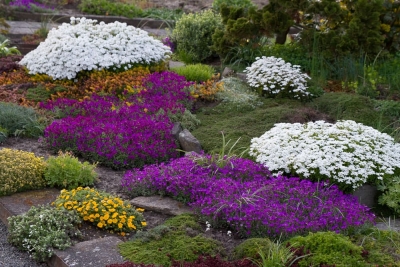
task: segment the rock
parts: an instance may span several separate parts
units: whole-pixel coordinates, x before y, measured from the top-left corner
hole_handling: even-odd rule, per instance
[[[376,203],[375,198],[377,194],[377,190],[376,186],[368,185],[369,184],[365,184],[360,187],[356,189],[353,193],[353,195],[357,197],[359,202],[364,205],[369,206],[367,207],[372,208],[374,207]]]
[[[182,128],[181,123],[177,122],[175,122],[173,127],[171,131],[171,133],[176,140],[179,141],[179,135],[183,130],[183,126]]]
[[[168,197],[154,196],[146,197],[143,196],[134,198],[130,201],[131,205],[153,211],[165,214],[176,216],[185,213],[192,213],[191,209],[187,206],[178,201]]]
[[[229,67],[225,67],[221,75],[222,78],[226,78],[227,77],[232,76],[234,75],[234,71],[230,68]]]
[[[246,75],[245,73],[236,73],[236,77],[242,80],[242,81],[247,82]]]
[[[197,153],[201,153],[202,150],[200,142],[186,129],[183,130],[183,131],[179,133],[179,135],[178,139],[180,144],[183,151],[188,152],[193,151]]]

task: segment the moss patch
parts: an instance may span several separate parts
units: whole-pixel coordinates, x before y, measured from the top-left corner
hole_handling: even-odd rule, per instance
[[[222,254],[221,245],[214,240],[207,238],[200,234],[194,234],[196,229],[201,228],[192,215],[184,214],[167,220],[163,225],[149,230],[148,233],[139,233],[133,240],[119,244],[119,249],[122,256],[127,260],[136,263],[154,264],[164,266],[171,266],[171,260],[182,261],[187,261],[191,262],[196,260],[201,255],[213,255]]]

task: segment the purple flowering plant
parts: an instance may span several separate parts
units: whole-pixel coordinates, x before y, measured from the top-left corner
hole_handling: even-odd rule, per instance
[[[171,51],[174,52],[176,47],[176,45],[168,35],[167,37],[165,37],[162,41],[163,44],[169,47],[170,47]]]
[[[193,101],[189,92],[185,88],[190,84],[181,76],[168,72],[150,74],[144,81],[143,86],[147,89],[132,95],[128,95],[124,100],[112,95],[101,96],[95,95],[83,101],[68,99],[60,99],[41,104],[42,108],[55,111],[60,109],[65,117],[55,121],[45,129],[44,140],[54,151],[63,150],[69,150],[88,159],[117,169],[139,167],[148,164],[164,161],[178,156],[177,145],[171,133],[173,124],[165,112],[158,112],[162,110],[172,112],[182,112],[185,108],[185,104],[189,105]]]
[[[28,11],[32,9],[32,7],[36,7],[45,10],[54,10],[54,8],[49,7],[41,3],[37,2],[33,0],[14,0],[8,4],[10,5],[10,6],[22,9],[23,10],[28,10]]]
[[[242,236],[267,236],[276,238],[280,236],[287,237],[319,231],[329,231],[344,232],[361,226],[365,224],[373,224],[375,217],[366,206],[360,204],[355,197],[345,194],[339,190],[337,186],[321,182],[313,182],[295,177],[287,177],[283,176],[273,177],[267,168],[262,165],[247,159],[232,157],[228,159],[230,163],[220,167],[214,164],[200,165],[194,161],[192,157],[188,156],[165,163],[146,166],[142,169],[134,169],[126,173],[121,185],[133,194],[140,193],[138,189],[146,189],[149,194],[157,193],[171,196],[190,205],[194,211],[204,217],[215,226],[224,226]]]

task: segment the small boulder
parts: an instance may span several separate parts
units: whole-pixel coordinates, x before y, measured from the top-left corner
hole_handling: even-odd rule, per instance
[[[188,152],[193,151],[197,153],[201,153],[202,150],[200,142],[186,129],[185,129],[179,133],[179,137],[178,139],[180,144],[183,151]]]

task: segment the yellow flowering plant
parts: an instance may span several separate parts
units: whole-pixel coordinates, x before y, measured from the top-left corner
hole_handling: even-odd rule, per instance
[[[46,165],[44,159],[40,157],[36,157],[34,153],[18,150],[4,148],[0,150],[0,196],[10,195],[17,192],[43,188],[47,185],[43,175],[45,171]]]
[[[98,227],[104,229],[117,233],[123,236],[127,233],[139,230],[146,226],[146,223],[142,213],[144,209],[136,208],[132,207],[128,202],[104,192],[88,187],[80,187],[70,190],[61,190],[60,194],[52,204],[57,208],[60,209],[64,208],[71,211],[75,210],[82,219],[92,223]]]

